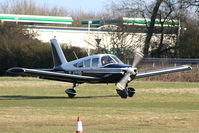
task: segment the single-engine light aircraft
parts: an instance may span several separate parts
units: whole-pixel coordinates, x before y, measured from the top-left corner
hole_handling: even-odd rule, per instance
[[[59,43],[58,43],[56,39],[51,39],[50,41],[53,59],[54,67],[49,69],[32,69],[17,67],[11,68],[6,71],[12,73],[23,75],[23,74],[27,75],[38,76],[39,78],[53,80],[69,82],[73,83],[72,88],[66,89],[65,92],[71,98],[75,97],[76,93],[75,87],[79,84],[86,83],[93,83],[91,84],[100,83],[115,83],[118,88],[116,90],[119,96],[122,98],[132,97],[135,93],[135,89],[131,87],[128,87],[128,83],[135,79],[156,75],[182,71],[187,70],[191,70],[192,68],[191,66],[185,65],[180,66],[148,71],[144,72],[138,72],[136,67],[140,61],[143,57],[143,54],[140,52],[134,52],[134,60],[132,65],[125,64],[118,58],[114,55],[110,54],[98,54],[85,57],[72,61],[68,62],[65,57]]]

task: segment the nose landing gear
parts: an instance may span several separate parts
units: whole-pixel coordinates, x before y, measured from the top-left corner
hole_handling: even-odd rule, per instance
[[[136,92],[134,88],[128,87],[130,88],[122,89],[124,90],[118,89],[116,89],[118,95],[122,98],[133,97],[133,96]]]
[[[128,95],[129,97],[133,97],[136,92],[136,90],[134,88],[130,87],[128,89]]]

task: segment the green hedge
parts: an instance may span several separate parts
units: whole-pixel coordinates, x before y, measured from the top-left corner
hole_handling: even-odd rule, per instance
[[[5,25],[0,27],[0,75],[7,75],[6,70],[12,67],[16,67],[37,68],[48,68],[53,67],[53,65],[51,51],[50,45],[47,43],[43,43],[35,38],[35,35],[32,33],[27,33],[27,31],[23,29],[24,28],[19,26],[13,25]],[[73,54],[73,50],[79,53],[78,56],[81,57],[86,55],[85,51],[79,48],[73,47],[69,47],[65,45],[64,44],[63,50],[68,60],[72,60],[76,58]]]

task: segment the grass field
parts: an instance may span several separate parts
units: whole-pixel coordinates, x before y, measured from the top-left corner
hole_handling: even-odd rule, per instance
[[[116,87],[113,85],[96,85],[84,84],[77,87],[78,94],[76,98],[72,99],[66,98],[65,89],[71,87],[71,84],[67,83],[50,81],[33,78],[13,78],[5,77],[0,79],[0,133],[74,133],[76,126],[76,119],[78,115],[81,117],[83,123],[84,133],[195,133],[199,132],[199,83],[177,82],[160,82],[136,81],[129,85],[136,88],[137,92],[133,98],[121,99],[115,92]]]

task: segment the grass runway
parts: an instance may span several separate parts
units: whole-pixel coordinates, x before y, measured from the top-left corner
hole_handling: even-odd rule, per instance
[[[137,81],[133,82],[129,85],[135,88],[137,92],[133,98],[122,99],[117,95],[115,90],[116,88],[114,84],[107,85],[81,84],[77,88],[78,95],[73,99],[66,98],[65,89],[71,87],[71,84],[62,82],[51,81],[34,78],[24,78],[20,77],[16,78],[4,77],[0,79],[0,133],[70,133],[75,132],[77,116],[81,116],[85,133],[195,133],[199,132],[199,83],[177,82],[161,82]]]

